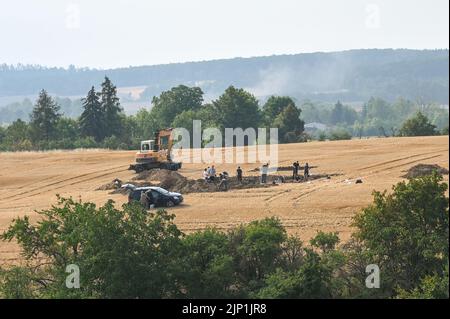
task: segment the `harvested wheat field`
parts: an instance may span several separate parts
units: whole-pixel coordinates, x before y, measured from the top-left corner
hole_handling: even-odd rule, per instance
[[[307,182],[294,183],[290,182],[274,186],[233,189],[226,192],[190,192],[184,195],[186,201],[180,206],[170,209],[176,216],[175,221],[180,228],[187,232],[213,226],[222,229],[270,216],[278,216],[289,232],[306,240],[319,231],[338,231],[343,240],[348,239],[351,232],[350,227],[352,216],[372,201],[371,190],[390,190],[392,185],[403,179],[408,170],[418,164],[433,164],[449,170],[449,136],[432,137],[371,139],[329,142],[316,142],[279,145],[279,166],[290,166],[296,159],[302,164],[308,162],[312,168],[311,173],[313,178]],[[13,218],[27,214],[35,221],[37,216],[33,211],[47,208],[56,203],[56,194],[80,198],[84,201],[93,201],[100,205],[111,198],[119,205],[127,201],[127,196],[99,188],[117,178],[123,181],[132,181],[136,174],[127,168],[134,159],[134,151],[79,150],[69,151],[10,153],[0,153],[0,233],[5,230]],[[13,243],[0,242],[0,263],[14,262],[18,257],[18,247]],[[201,172],[207,164],[184,164],[179,174],[190,180],[201,178]],[[243,164],[244,176],[257,176],[257,164]],[[218,172],[226,171],[234,176],[237,164],[216,164]],[[290,175],[289,170],[278,174]],[[448,183],[448,174],[443,177]],[[354,183],[360,178],[363,183]]]

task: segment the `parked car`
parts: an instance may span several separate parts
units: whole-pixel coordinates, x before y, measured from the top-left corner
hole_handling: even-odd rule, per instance
[[[156,207],[171,207],[180,204],[184,200],[182,194],[174,192],[170,192],[164,189],[165,188],[151,186],[145,187],[136,187],[131,184],[126,184],[121,187],[129,190],[128,201],[130,203],[133,201],[140,201],[141,193],[144,192],[148,192],[148,195],[151,196],[153,205]]]

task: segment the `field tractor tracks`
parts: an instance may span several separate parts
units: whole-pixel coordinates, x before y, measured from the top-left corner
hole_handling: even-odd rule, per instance
[[[110,168],[87,173],[68,178],[50,183],[44,184],[44,185],[15,194],[6,198],[2,198],[1,200],[8,200],[17,201],[17,200],[34,196],[51,191],[56,190],[61,187],[67,186],[71,186],[82,183],[86,182],[109,175],[115,173],[121,172],[126,170],[127,165],[121,165],[114,167]],[[44,180],[48,180],[48,178]],[[39,191],[36,193],[34,192]]]
[[[434,154],[442,154],[442,152],[447,150],[438,150],[440,151],[436,151],[430,152],[417,154],[409,156],[399,158],[387,161],[381,162],[367,166],[358,168],[356,169],[360,171],[368,169],[375,168],[386,165],[410,159],[422,156]],[[420,160],[429,159],[427,156],[426,158],[422,158],[414,161],[415,162]],[[407,165],[409,163],[407,163],[403,165]]]
[[[410,161],[406,162],[396,165],[385,167],[381,167],[378,169],[374,171],[371,171],[370,174],[366,175],[366,177],[369,176],[371,176],[384,171],[387,171],[401,167],[414,164],[418,162],[435,158],[442,156],[442,154],[438,154],[438,155],[423,157]],[[409,157],[404,159],[405,160],[415,157],[413,156]]]

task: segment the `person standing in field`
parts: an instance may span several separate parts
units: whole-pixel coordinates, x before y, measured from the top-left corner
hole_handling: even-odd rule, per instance
[[[209,177],[210,181],[214,182],[216,177],[216,170],[214,165],[212,165],[209,172]]]
[[[241,184],[242,180],[242,170],[239,165],[236,171],[237,175],[237,179],[239,183],[240,182]]]
[[[263,165],[262,164],[261,171],[261,182],[262,184],[266,184],[267,180],[268,168],[268,163],[267,163]]]
[[[307,163],[305,163],[304,172],[304,177],[306,181],[310,175],[309,168],[309,164]]]
[[[299,169],[300,165],[298,161],[297,161],[293,163],[293,180],[297,180],[298,182],[299,177],[298,172],[299,174]]]

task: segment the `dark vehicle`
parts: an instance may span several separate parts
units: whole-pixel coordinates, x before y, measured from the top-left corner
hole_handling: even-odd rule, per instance
[[[131,184],[126,184],[121,187],[129,190],[128,201],[130,203],[133,201],[140,201],[141,193],[143,192],[147,192],[151,199],[151,205],[154,205],[154,207],[171,207],[180,204],[183,200],[183,196],[179,193],[174,192],[170,192],[160,187],[155,187],[151,186],[147,187],[136,187]]]

